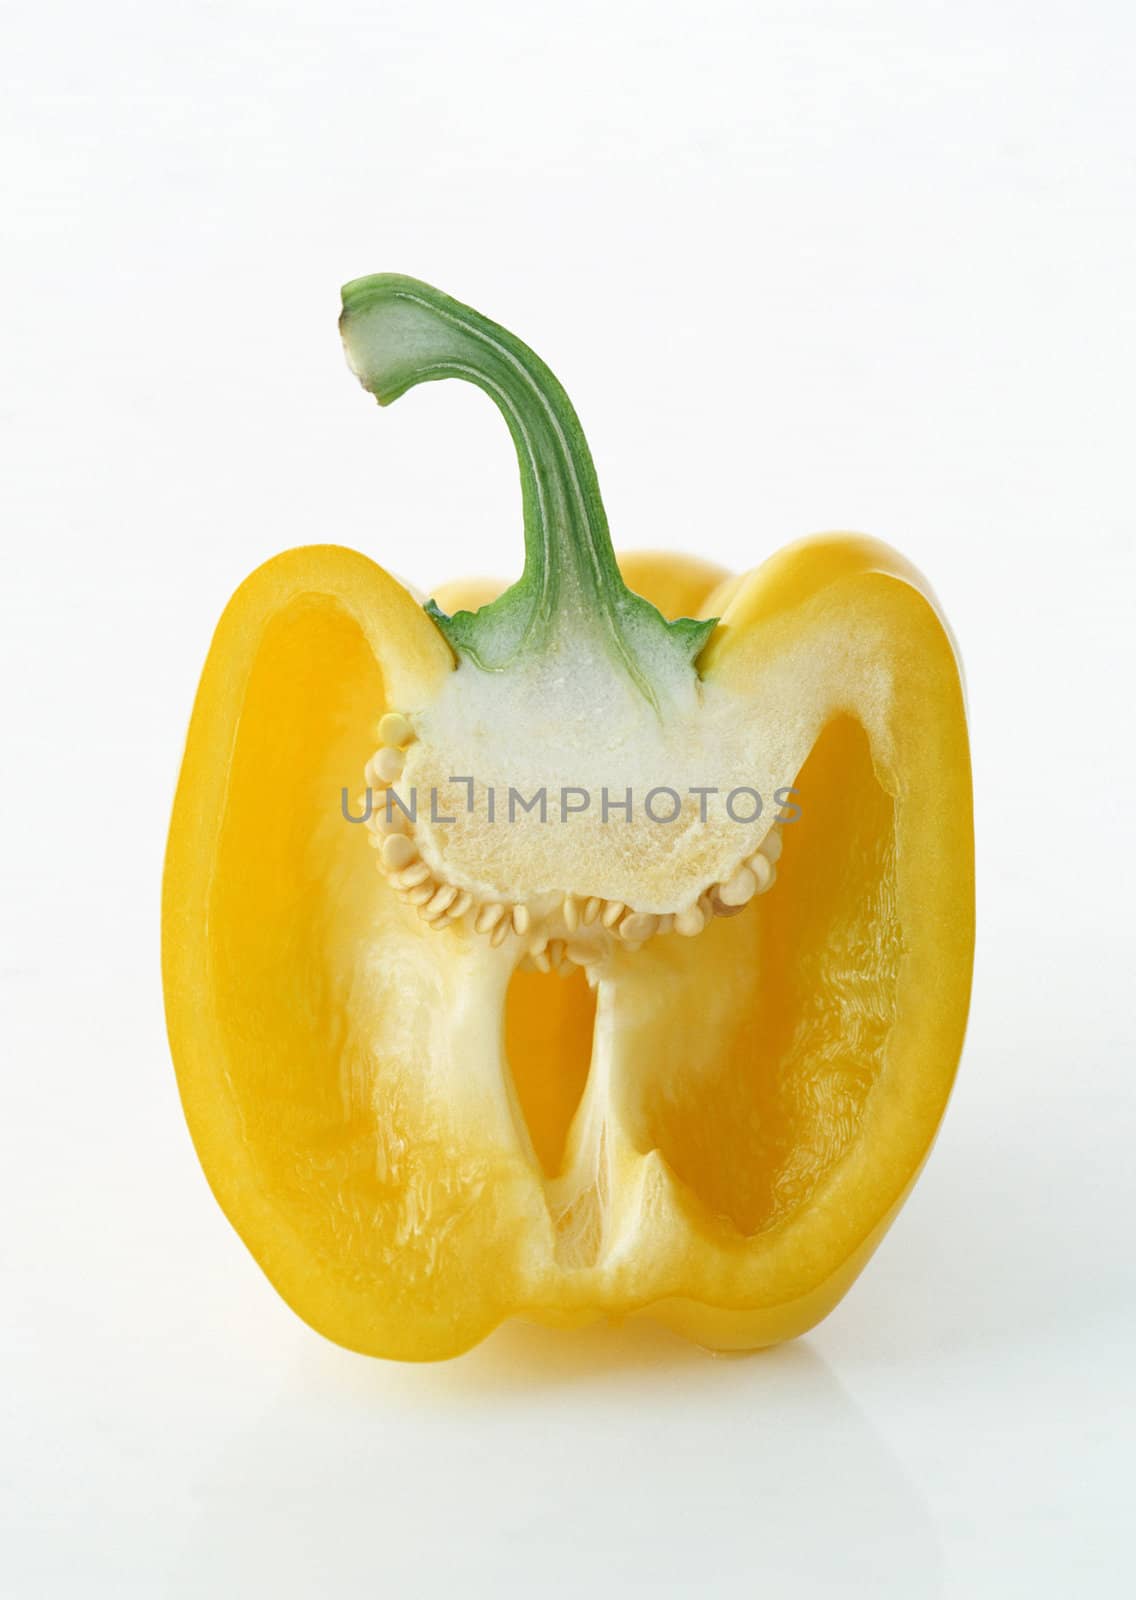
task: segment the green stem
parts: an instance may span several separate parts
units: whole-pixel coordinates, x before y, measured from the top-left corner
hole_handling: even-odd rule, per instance
[[[654,608],[626,588],[616,563],[591,455],[575,411],[556,377],[519,339],[467,307],[414,279],[384,274],[353,281],[344,287],[340,326],[350,364],[365,387],[385,406],[419,382],[455,377],[477,384],[495,401],[505,419],[517,450],[522,486],[526,562],[521,579],[488,607],[446,618],[431,602],[430,611],[457,652],[486,670],[498,671],[548,649],[564,632],[595,632],[645,695],[656,703],[655,680],[678,672],[693,676],[692,662],[715,624],[684,619],[668,624]]]

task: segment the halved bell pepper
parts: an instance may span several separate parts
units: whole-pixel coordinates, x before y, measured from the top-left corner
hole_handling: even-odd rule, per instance
[[[504,412],[521,462],[526,552],[523,578],[502,593],[482,580],[446,586],[427,608],[365,555],[330,545],[290,550],[251,574],[224,611],[203,671],[173,811],[164,886],[164,975],[171,1046],[192,1138],[219,1203],[282,1297],[318,1331],[355,1350],[408,1360],[452,1356],[514,1314],[561,1324],[647,1312],[712,1348],[754,1348],[800,1334],[833,1308],[868,1259],[921,1170],[943,1113],[964,1038],[973,946],[973,851],[967,727],[955,649],[926,583],[894,550],[858,536],[828,536],[786,548],[741,578],[692,557],[613,554],[594,471],[576,416],[557,381],[520,340],[413,279],[381,276],[346,286],[342,331],[353,370],[384,405],[418,382],[454,375],[481,385]]]

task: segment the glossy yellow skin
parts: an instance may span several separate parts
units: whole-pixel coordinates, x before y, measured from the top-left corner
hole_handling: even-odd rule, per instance
[[[660,938],[621,958],[596,1000],[580,976],[514,974],[516,955],[454,930],[431,931],[392,896],[361,835],[339,817],[340,787],[357,792],[383,710],[425,706],[455,663],[440,634],[411,595],[370,560],[337,546],[292,550],[253,573],[226,608],[203,672],[174,808],[164,882],[163,955],[169,1034],[187,1119],[206,1175],[225,1212],[284,1299],[319,1332],[355,1350],[404,1359],[440,1359],[470,1347],[510,1314],[567,1324],[646,1311],[712,1348],[754,1348],[798,1335],[827,1314],[860,1271],[917,1177],[943,1114],[964,1038],[973,948],[973,853],[969,760],[962,689],[952,644],[923,581],[890,549],[861,538],[834,536],[791,547],[740,579],[694,559],[636,554],[620,561],[629,584],[669,614],[722,617],[698,665],[704,677],[756,695],[777,667],[808,660],[828,713],[801,777],[803,818],[788,828],[776,891],[694,939]],[[557,1177],[579,1145],[593,1095],[605,1109],[606,1180],[595,1198],[594,1247],[566,1256],[554,1219]],[[497,589],[480,581],[435,591],[444,611],[481,603]]]

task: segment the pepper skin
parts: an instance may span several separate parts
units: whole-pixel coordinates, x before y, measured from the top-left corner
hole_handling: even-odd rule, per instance
[[[185,1112],[204,1171],[225,1213],[282,1297],[319,1332],[358,1352],[417,1361],[456,1355],[514,1314],[565,1326],[645,1312],[712,1349],[758,1348],[802,1333],[830,1311],[868,1260],[923,1166],[944,1111],[963,1043],[973,950],[973,844],[966,716],[955,649],[926,583],[894,550],[859,536],[831,535],[786,548],[741,578],[689,557],[630,554],[615,565],[584,439],[563,392],[534,356],[499,328],[412,280],[377,277],[345,289],[344,337],[355,371],[384,404],[421,379],[457,375],[486,387],[506,414],[520,457],[526,516],[526,574],[502,599],[484,579],[443,587],[428,610],[364,555],[332,545],[292,549],[253,572],[228,604],[212,643],[195,703],[171,824],[163,894],[163,961],[169,1035]],[[586,744],[620,788],[659,773],[654,752],[728,752],[706,785],[754,772],[795,792],[748,831],[577,819],[491,830],[459,813],[459,825],[347,823],[340,795],[384,797],[439,773],[526,780],[567,749],[549,792],[569,783]]]

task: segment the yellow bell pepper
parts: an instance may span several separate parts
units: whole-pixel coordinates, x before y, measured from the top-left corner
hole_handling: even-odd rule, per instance
[[[481,580],[443,588],[427,608],[367,557],[333,545],[290,550],[253,573],[225,609],[203,671],[175,801],[164,882],[163,939],[168,1026],[185,1112],[205,1173],[226,1214],[283,1298],[318,1331],[356,1351],[414,1360],[455,1355],[513,1314],[565,1325],[644,1311],[713,1348],[752,1348],[798,1335],[830,1311],[863,1267],[918,1175],[943,1113],[964,1038],[973,946],[973,842],[965,707],[953,645],[926,583],[891,549],[858,536],[823,537],[785,549],[742,578],[693,558],[639,554],[615,562],[588,448],[563,389],[523,343],[413,279],[375,277],[346,286],[342,330],[352,368],[383,404],[420,381],[454,375],[481,385],[503,410],[519,452],[525,512],[525,574],[503,594]]]

